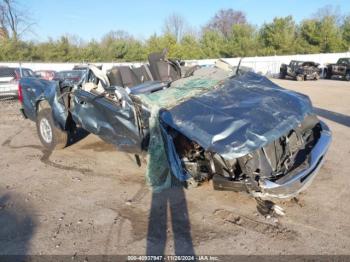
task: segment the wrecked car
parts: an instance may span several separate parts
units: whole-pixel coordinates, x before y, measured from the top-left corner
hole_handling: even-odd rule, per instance
[[[290,65],[284,64],[282,64],[280,68],[280,78],[283,79],[288,78],[286,77],[291,78],[298,81],[309,80],[318,80],[320,77],[321,69],[319,68],[319,64],[314,62],[308,61],[299,61],[293,60],[288,64]]]
[[[326,78],[328,79],[335,78],[339,78],[343,79],[347,81],[350,81],[350,58],[339,58],[336,64],[328,64],[326,70]]]
[[[280,87],[263,76],[231,67],[219,60],[214,67],[189,69],[185,75],[176,61],[169,60],[162,54],[151,54],[149,58],[149,63],[137,68],[123,67],[114,67],[106,73],[91,65],[87,68],[81,81],[75,85],[64,82],[49,81],[33,78],[25,78],[20,81],[19,90],[23,116],[36,122],[38,135],[43,145],[49,149],[63,148],[67,145],[70,135],[79,127],[98,136],[103,140],[116,146],[118,150],[134,154],[138,163],[147,162],[146,181],[157,192],[180,181],[184,186],[198,186],[211,179],[215,190],[245,191],[258,198],[291,198],[309,185],[322,165],[328,148],[331,142],[331,133],[326,124],[318,119],[307,96]]]

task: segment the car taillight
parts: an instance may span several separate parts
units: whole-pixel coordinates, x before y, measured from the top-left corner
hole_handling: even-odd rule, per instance
[[[15,80],[19,81],[20,79],[21,78],[19,73],[15,72]]]
[[[23,103],[23,99],[22,88],[19,82],[18,87],[18,99],[20,103]]]

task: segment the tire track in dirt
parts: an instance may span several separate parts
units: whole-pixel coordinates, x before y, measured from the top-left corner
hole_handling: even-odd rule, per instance
[[[128,221],[131,223],[132,231],[132,241],[127,244],[129,244],[141,240],[145,237],[147,227],[147,223],[145,223],[144,218],[147,217],[147,212],[141,209],[134,206],[123,206],[119,208],[112,207],[109,205],[103,204],[98,205],[116,212],[117,212],[118,216],[111,224],[108,233],[104,253],[107,254],[112,245],[111,241],[113,232],[116,224],[118,225],[116,229],[117,233],[117,242],[116,244],[119,249],[121,244],[120,241],[122,238],[122,230],[126,221]],[[149,188],[145,185],[141,185],[141,188],[126,202],[138,204],[149,192]]]
[[[35,149],[41,151],[42,155],[40,158],[40,161],[45,164],[58,169],[65,170],[65,171],[70,170],[79,172],[83,174],[88,174],[94,172],[90,169],[85,168],[81,168],[74,166],[68,166],[56,163],[50,160],[50,157],[52,153],[52,151],[47,150],[42,147],[43,146],[35,145],[31,145],[15,146],[11,145],[12,140],[22,132],[24,130],[20,130],[13,135],[8,138],[2,143],[1,147],[6,147],[12,149],[19,149],[28,148]]]
[[[127,180],[122,177],[113,174],[105,173],[98,173],[91,169],[87,168],[78,167],[73,165],[66,165],[57,163],[51,160],[52,151],[46,149],[39,145],[35,145],[29,144],[31,145],[16,146],[12,145],[12,141],[23,131],[24,127],[20,127],[20,130],[6,139],[1,145],[3,147],[7,147],[7,148],[16,150],[18,149],[29,148],[33,149],[38,150],[43,154],[39,159],[43,164],[50,166],[54,168],[66,171],[74,171],[79,173],[85,176],[92,177],[103,177],[117,179],[119,182],[124,183],[130,182],[142,184],[142,179],[134,179],[134,176],[129,176]],[[120,173],[122,172],[119,168],[115,168],[116,173]]]
[[[288,228],[279,223],[273,223],[273,224],[253,219],[247,216],[239,215],[227,210],[219,209],[214,212],[214,216],[220,219],[225,222],[232,224],[245,230],[253,231],[267,236],[271,238],[275,238],[291,240],[296,240],[299,235],[300,234],[296,231]]]
[[[115,211],[116,211],[121,218],[120,219],[115,219],[111,225],[109,231],[107,238],[105,252],[108,253],[109,248],[111,245],[111,239],[115,224],[119,221],[117,229],[117,239],[120,240],[122,236],[122,230],[125,222],[129,220],[131,224],[133,232],[133,242],[142,239],[144,230],[141,230],[140,226],[142,221],[142,216],[140,217],[139,211],[135,211],[134,207],[123,207],[120,209],[109,207],[105,207]],[[12,141],[22,132],[24,127],[20,127],[22,128],[14,134],[7,138],[0,146],[16,150],[25,148],[29,148],[39,150],[42,154],[39,160],[43,163],[50,166],[62,170],[66,170],[75,171],[87,176],[112,177],[107,174],[96,174],[93,170],[86,168],[82,168],[74,166],[70,166],[56,163],[49,159],[52,154],[52,151],[46,150],[42,146],[29,144],[31,145],[16,146],[12,145]],[[136,203],[141,201],[146,195],[149,191],[148,187],[144,184],[140,183],[142,187],[127,201],[131,203]],[[120,245],[120,242],[118,241],[117,245]],[[117,176],[114,177],[119,180]]]

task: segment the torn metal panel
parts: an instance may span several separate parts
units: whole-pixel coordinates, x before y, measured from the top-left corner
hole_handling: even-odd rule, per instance
[[[309,186],[315,177],[318,171],[322,165],[324,161],[325,156],[330,145],[332,138],[331,133],[328,127],[324,122],[320,122],[321,128],[321,132],[320,137],[310,153],[307,167],[303,169],[295,170],[295,172],[291,172],[286,174],[286,175],[275,181],[271,181],[267,179],[261,184],[261,192],[253,192],[253,195],[257,197],[270,198],[279,198],[281,199],[294,197]]]
[[[106,95],[97,95],[80,89],[74,90],[74,106],[70,109],[74,121],[86,130],[101,137],[105,141],[114,145],[120,150],[133,153],[140,153],[141,149],[142,139],[136,117],[133,103],[124,88],[117,88],[113,93],[118,93],[119,98],[111,98]]]
[[[302,122],[306,116],[312,114],[312,107],[309,98],[301,94],[291,91],[283,89],[273,83],[266,78],[253,73],[247,73],[245,75],[227,80],[222,88],[217,89],[192,98],[166,111],[163,111],[160,116],[165,123],[178,131],[190,139],[195,141],[208,151],[215,152],[226,158],[231,159],[238,158],[264,146],[290,131]]]
[[[60,88],[58,82],[45,80],[36,78],[23,78],[21,81],[23,96],[23,107],[26,113],[26,116],[32,120],[35,121],[37,114],[37,108],[38,104],[42,101],[47,101],[50,105],[52,109],[52,114],[54,121],[57,126],[63,130],[65,129],[67,117],[68,117],[68,111],[66,107],[60,98]]]
[[[146,179],[152,187],[155,192],[171,186],[171,174],[175,176],[179,181],[185,181],[188,177],[182,168],[174,149],[173,142],[163,129],[164,128],[159,121],[159,116],[160,110],[173,107],[193,97],[222,86],[223,80],[230,76],[233,72],[227,72],[217,68],[203,68],[195,72],[193,76],[173,82],[169,88],[152,93],[144,94],[140,94],[135,97],[150,109],[149,128],[149,142],[147,160],[148,163],[146,175]]]

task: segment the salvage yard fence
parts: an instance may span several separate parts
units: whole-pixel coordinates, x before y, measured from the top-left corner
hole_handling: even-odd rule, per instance
[[[277,56],[251,57],[244,57],[240,65],[252,68],[254,72],[273,77],[278,75],[280,66],[283,62],[287,64],[292,60],[312,61],[319,63],[322,70],[328,63],[336,63],[339,58],[344,57],[350,57],[350,52],[343,53],[334,53],[312,54],[295,55]],[[18,67],[19,66],[30,68],[35,71],[38,70],[56,70],[54,71],[70,70],[80,62],[70,63],[64,63],[20,62],[0,62],[0,66]],[[105,71],[115,66],[121,65],[138,66],[143,64],[139,62],[133,63],[124,63],[110,62],[108,63],[93,63],[95,64],[102,65],[102,69]],[[190,66],[193,65],[213,65],[217,59],[204,59],[202,60],[186,60],[186,65]],[[234,66],[238,65],[240,58],[225,58],[224,60]]]

